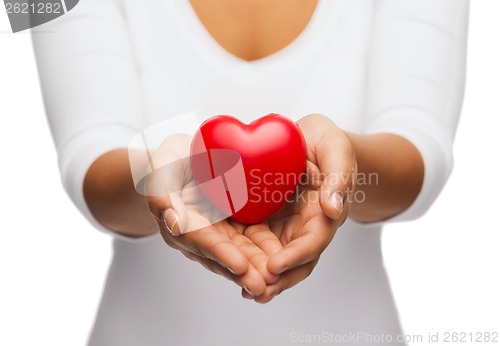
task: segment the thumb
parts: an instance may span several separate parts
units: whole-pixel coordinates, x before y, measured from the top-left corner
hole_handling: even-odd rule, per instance
[[[336,220],[347,213],[350,197],[354,190],[357,172],[357,164],[353,148],[350,141],[345,133],[329,118],[323,115],[317,114],[311,114],[301,119],[297,122],[305,137],[308,149],[308,160],[318,168],[320,177],[310,177],[315,181],[321,181],[320,194],[320,205],[324,214],[331,219]]]
[[[167,199],[170,198],[170,203],[167,208],[162,209],[162,216],[161,220],[163,224],[162,227],[164,227],[171,235],[176,236],[186,233],[187,225],[187,209],[185,205],[178,194],[174,193],[169,193],[171,194],[166,194]]]
[[[151,196],[147,197],[147,201],[149,209],[155,220],[160,231],[160,232],[165,231],[174,236],[180,235],[186,233],[187,217],[187,211],[184,204],[178,195],[174,194],[166,194],[163,196]]]
[[[320,205],[325,215],[334,220],[339,219],[348,208],[350,197],[354,190],[355,186],[357,171],[357,165],[355,155],[349,140],[340,130],[339,132],[326,135],[322,139],[317,145],[316,152],[317,164],[322,176]]]
[[[146,189],[146,201],[150,211],[155,220],[160,231],[166,231],[172,235],[177,236],[184,233],[187,225],[187,210],[179,195],[169,190],[167,183],[170,174],[166,174],[165,169],[161,168],[150,174],[147,178],[148,186]],[[158,192],[162,190],[162,194]]]

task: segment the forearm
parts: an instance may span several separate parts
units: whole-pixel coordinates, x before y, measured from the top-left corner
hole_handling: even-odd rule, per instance
[[[84,182],[84,194],[86,202],[93,215],[101,224],[117,233],[133,237],[145,236],[156,232],[157,228],[145,202],[144,196],[138,194],[135,190],[131,174],[127,149],[118,149],[107,153],[103,155],[94,162],[87,172]]]
[[[424,174],[424,167],[422,157],[416,148],[407,140],[399,136],[391,134],[357,135],[359,134],[346,133],[354,149],[358,165],[358,171],[356,191],[351,206],[349,216],[359,222],[374,222],[384,220],[396,215],[408,208],[417,197],[422,186]]]

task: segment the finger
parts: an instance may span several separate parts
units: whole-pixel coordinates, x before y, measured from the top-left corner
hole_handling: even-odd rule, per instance
[[[213,260],[237,275],[243,275],[248,269],[250,263],[246,256],[233,241],[234,234],[240,235],[226,222],[220,222],[215,225],[211,225],[197,231],[187,233],[174,238],[166,232],[162,232],[162,235],[180,244],[184,249],[197,255],[203,257]]]
[[[266,291],[262,295],[258,296],[252,297],[256,302],[261,303],[266,303],[272,300],[276,296],[285,290],[290,288],[296,285],[307,278],[311,274],[318,262],[320,258],[316,258],[316,259],[312,261],[292,269],[282,274],[277,282],[273,284],[266,287]]]
[[[266,291],[266,284],[260,274],[254,267],[250,266],[248,271],[241,275],[237,275],[231,272],[226,268],[222,267],[219,263],[186,251],[181,252],[188,258],[199,263],[208,270],[214,273],[222,276],[229,280],[234,282],[239,285],[249,298],[261,295]]]
[[[338,225],[321,213],[307,222],[304,227],[304,231],[301,235],[290,242],[280,251],[269,258],[267,267],[270,272],[277,275],[291,269],[312,261],[320,256],[320,255],[332,240]]]
[[[277,236],[273,233],[267,224],[259,224],[248,226],[245,230],[243,238],[249,241],[250,246],[247,249],[247,256],[251,256],[250,261],[262,275],[268,285],[274,283],[278,278],[278,276],[269,272],[267,268],[267,262],[269,257],[280,251],[283,247]]]
[[[244,235],[263,251],[266,255],[271,256],[280,251],[283,247],[280,241],[277,237],[271,230],[267,224],[258,224],[249,226],[245,230]]]
[[[248,291],[243,288],[242,287],[241,294],[244,299],[248,299],[251,300],[255,297],[252,294],[248,293]]]
[[[269,272],[267,268],[268,256],[265,252],[244,235],[236,234],[231,240],[238,248],[250,262],[254,268],[256,268],[264,280],[266,284],[271,284],[275,282],[278,278],[278,276]]]

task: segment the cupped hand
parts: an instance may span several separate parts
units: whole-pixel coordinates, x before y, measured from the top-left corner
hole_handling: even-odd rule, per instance
[[[351,197],[354,192],[357,172],[357,164],[354,152],[350,142],[344,133],[327,117],[315,114],[302,118],[298,122],[307,143],[307,175],[294,196],[274,215],[265,224],[248,226],[243,233],[263,250],[269,257],[267,268],[271,274],[279,275],[279,279],[275,282],[268,284],[263,294],[252,297],[242,290],[242,296],[264,304],[283,291],[295,285],[309,276],[318,262],[321,254],[332,240],[337,230],[347,218]],[[268,229],[272,231],[277,238],[268,236]]]
[[[346,219],[356,180],[357,164],[353,149],[347,136],[327,117],[315,114],[304,117],[297,122],[305,138],[307,146],[307,175],[292,199],[288,200],[279,212],[261,224],[246,226],[231,220],[220,214],[197,187],[190,170],[188,160],[191,137],[186,135],[175,135],[166,139],[152,157],[156,169],[149,179],[149,189],[156,191],[147,198],[147,203],[165,242],[173,248],[177,249],[190,259],[198,262],[211,271],[225,277],[241,286],[243,297],[262,303],[268,302],[281,292],[292,287],[309,276],[318,262],[321,254],[333,239],[336,231]]]
[[[258,297],[266,292],[266,285],[273,284],[279,277],[270,273],[267,268],[268,256],[265,251],[260,248],[243,234],[246,226],[227,219],[217,211],[205,197],[196,184],[191,173],[189,162],[189,153],[191,141],[191,136],[178,134],[168,137],[153,154],[151,158],[152,166],[157,168],[148,177],[146,183],[146,201],[164,240],[169,246],[180,251],[188,258],[201,264],[207,269],[236,283],[244,289],[247,294]],[[274,248],[265,249],[276,253],[281,247],[280,242],[274,242]],[[271,231],[261,234],[263,238],[277,239]]]

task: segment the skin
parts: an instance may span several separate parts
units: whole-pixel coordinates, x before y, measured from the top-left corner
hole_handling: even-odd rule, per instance
[[[192,6],[206,29],[219,44],[230,53],[244,60],[250,61],[262,58],[276,52],[291,43],[303,30],[307,26],[317,4],[317,0],[217,0],[190,0]]]
[[[153,182],[167,193],[146,198],[135,191],[131,175],[127,149],[119,149],[106,153],[95,161],[87,173],[84,183],[84,195],[89,208],[97,220],[112,231],[132,237],[146,236],[159,231],[167,244],[213,272],[223,276],[242,287],[242,296],[263,303],[269,302],[278,294],[302,281],[312,272],[323,252],[347,217],[365,223],[380,221],[394,216],[408,208],[418,195],[423,182],[424,168],[421,156],[415,147],[404,138],[390,134],[361,135],[342,131],[326,116],[312,113],[297,121],[307,142],[308,180],[299,191],[305,198],[294,203],[288,203],[275,215],[261,224],[248,226],[237,223],[229,219],[213,222],[210,212],[201,212],[203,201],[197,193],[187,193],[194,184],[188,165],[180,165],[161,176],[167,177]],[[203,24],[221,46],[235,56],[248,61],[262,58],[281,49],[294,40],[307,24],[316,6],[316,0],[240,0],[236,6],[234,0],[191,0],[192,5]],[[183,134],[167,138],[152,157],[158,167],[188,155],[191,138]],[[334,192],[341,193],[341,203],[331,203],[331,197]],[[376,175],[375,183],[369,184],[358,178]],[[172,210],[177,221],[174,228],[172,221]]]

